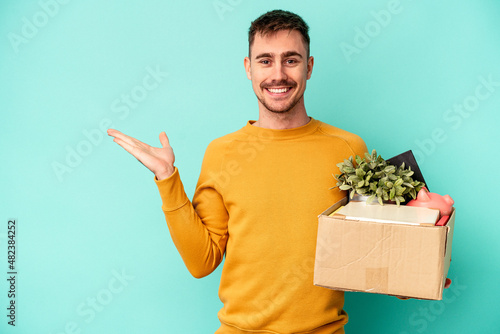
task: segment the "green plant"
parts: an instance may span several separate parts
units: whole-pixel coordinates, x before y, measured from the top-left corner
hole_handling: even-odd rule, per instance
[[[352,155],[349,159],[337,164],[341,173],[334,176],[338,180],[336,188],[350,192],[350,199],[356,194],[364,196],[369,196],[367,203],[372,202],[376,197],[378,201],[382,206],[384,201],[395,201],[397,205],[411,198],[415,199],[417,192],[426,185],[422,182],[412,179],[413,172],[410,166],[407,170],[404,163],[398,167],[390,164],[373,150],[371,154],[365,153],[365,157],[362,158],[356,155],[353,162]]]

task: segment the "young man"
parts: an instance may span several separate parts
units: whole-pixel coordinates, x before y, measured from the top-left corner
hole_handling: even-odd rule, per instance
[[[258,100],[259,113],[257,121],[249,121],[242,129],[212,141],[207,149],[193,201],[189,201],[184,191],[178,170],[174,165],[174,155],[164,131],[160,134],[161,148],[152,147],[115,130],[108,130],[115,141],[139,160],[154,173],[163,203],[162,207],[173,240],[187,267],[194,277],[202,277],[211,273],[226,256],[220,284],[219,296],[224,305],[218,314],[222,325],[216,333],[344,333],[343,327],[347,321],[347,314],[343,311],[344,293],[312,285],[317,228],[317,215],[345,195],[337,189],[329,190],[336,183],[331,174],[336,172],[336,164],[352,155],[363,155],[367,150],[364,142],[357,136],[309,117],[306,113],[303,94],[313,69],[314,58],[309,55],[308,25],[298,16],[289,12],[278,10],[264,14],[252,23],[249,33],[249,56],[244,59],[244,66]]]

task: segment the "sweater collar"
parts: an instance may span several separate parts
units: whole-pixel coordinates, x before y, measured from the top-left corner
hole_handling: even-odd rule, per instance
[[[244,132],[251,135],[256,136],[262,139],[271,140],[279,140],[290,139],[299,137],[307,135],[315,131],[319,126],[319,121],[311,117],[310,121],[306,124],[302,126],[296,128],[280,130],[263,128],[251,125],[257,121],[253,120],[249,120],[246,125],[243,129]]]

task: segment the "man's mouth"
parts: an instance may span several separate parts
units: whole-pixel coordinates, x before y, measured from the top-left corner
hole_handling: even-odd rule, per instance
[[[291,87],[285,87],[283,88],[265,88],[271,93],[276,94],[280,94],[288,92],[290,89],[291,91]]]

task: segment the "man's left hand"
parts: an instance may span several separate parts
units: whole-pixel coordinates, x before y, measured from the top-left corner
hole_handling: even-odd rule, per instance
[[[444,287],[446,289],[450,287],[448,286],[450,286],[452,282],[451,279],[447,278],[446,279]],[[410,297],[396,296],[397,298],[402,300],[406,300],[410,299]]]

